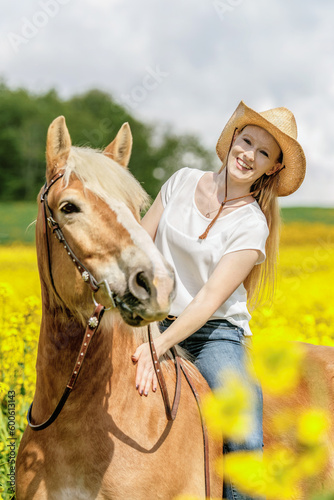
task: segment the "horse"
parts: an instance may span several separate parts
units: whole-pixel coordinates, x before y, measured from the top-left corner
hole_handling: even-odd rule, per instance
[[[334,347],[330,346],[314,345],[302,342],[284,342],[286,351],[297,349],[303,353],[299,369],[299,376],[296,386],[285,394],[275,395],[267,391],[263,391],[263,424],[265,449],[283,448],[297,454],[303,452],[303,446],[299,441],[296,432],[296,423],[304,411],[315,408],[322,410],[329,416],[333,415],[334,409]],[[324,492],[326,499],[329,492],[334,493],[334,420],[330,417],[326,438],[322,445],[322,454],[315,455],[315,464],[310,463],[308,472],[305,470],[295,492],[291,492],[290,500],[308,500]],[[278,469],[287,465],[288,469],[292,465],[288,455],[282,456],[281,461],[275,465]],[[272,425],[277,418],[284,422],[281,428]],[[312,428],[308,431],[312,436]]]
[[[140,396],[135,387],[135,367],[130,359],[139,344],[147,340],[147,325],[151,324],[153,338],[159,335],[157,322],[167,316],[174,293],[174,276],[171,268],[158,251],[150,237],[140,225],[140,210],[148,201],[147,194],[127,168],[131,153],[132,137],[129,125],[124,123],[113,141],[102,151],[73,146],[64,117],[57,117],[48,128],[46,148],[46,184],[39,194],[40,202],[36,224],[36,242],[42,301],[42,316],[36,366],[37,377],[33,404],[29,411],[30,424],[25,430],[19,447],[16,465],[16,500],[76,500],[173,499],[180,495],[190,495],[205,499],[204,454],[201,420],[191,387],[182,379],[182,388],[177,416],[174,420],[167,420],[163,400],[159,391],[146,397]],[[168,392],[173,394],[175,386],[175,361],[169,357],[161,365]],[[206,382],[189,362],[183,361],[190,371],[200,398],[209,391]],[[211,494],[221,498],[222,481],[215,473],[213,464],[210,468]],[[222,443],[209,437],[209,454],[211,465],[221,453]]]

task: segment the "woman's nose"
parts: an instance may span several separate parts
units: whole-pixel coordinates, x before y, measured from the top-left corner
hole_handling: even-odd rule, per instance
[[[255,155],[254,154],[254,150],[251,148],[249,149],[244,152],[245,160],[252,161],[253,163]]]

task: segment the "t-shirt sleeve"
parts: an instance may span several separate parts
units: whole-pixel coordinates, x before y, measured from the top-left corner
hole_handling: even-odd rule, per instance
[[[190,169],[186,167],[177,171],[163,184],[161,188],[161,192],[162,202],[164,207],[166,206],[172,194],[188,173]]]
[[[266,259],[265,247],[267,238],[269,234],[269,230],[265,220],[252,217],[248,217],[241,221],[237,228],[228,236],[226,251],[223,253],[226,254],[237,251],[251,249],[259,250],[261,253],[256,264],[261,264]]]

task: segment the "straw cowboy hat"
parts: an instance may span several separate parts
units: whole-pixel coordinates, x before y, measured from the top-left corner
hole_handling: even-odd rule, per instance
[[[302,148],[297,141],[297,126],[293,113],[286,108],[282,107],[272,109],[258,113],[247,107],[242,100],[227,123],[220,136],[217,143],[216,150],[219,157],[223,163],[229,150],[235,129],[240,130],[247,125],[256,125],[263,128],[273,136],[279,145],[283,153],[283,164],[285,167],[278,173],[278,196],[286,196],[296,191],[302,183],[305,176],[306,166],[306,159]]]

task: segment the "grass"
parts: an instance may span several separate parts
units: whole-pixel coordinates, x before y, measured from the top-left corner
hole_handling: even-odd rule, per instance
[[[36,218],[37,214],[37,202],[0,202],[0,244],[6,244],[14,242],[30,243],[34,243],[35,239],[35,228],[34,224],[31,225]]]
[[[35,242],[35,230],[33,222],[37,215],[37,202],[0,202],[0,244],[9,244],[15,242],[19,242],[31,244]],[[304,222],[307,223],[320,223],[330,225],[334,225],[334,208],[302,207],[292,207],[290,208],[282,208],[282,217],[284,223]]]
[[[290,207],[282,209],[282,217],[284,223],[298,222],[313,223],[321,223],[329,225],[334,225],[334,208],[305,207]]]

